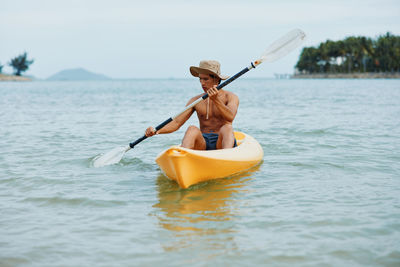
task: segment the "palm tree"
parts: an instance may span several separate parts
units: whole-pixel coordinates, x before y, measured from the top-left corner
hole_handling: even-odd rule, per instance
[[[304,47],[302,51],[300,58],[296,65],[296,68],[300,71],[305,71],[308,73],[315,73],[318,68],[317,63],[319,60],[318,52],[316,48],[310,47]]]
[[[361,72],[382,71],[387,72],[400,71],[400,36],[395,36],[389,33],[379,37],[375,40],[367,37],[358,36],[360,37],[351,36],[339,41],[335,41],[327,40],[326,42],[320,43],[318,47],[305,47],[302,52],[296,66],[299,71],[305,71],[309,73],[318,72],[335,72],[335,71],[351,73],[355,71]]]
[[[21,72],[23,72],[29,69],[29,66],[34,62],[33,58],[32,60],[28,60],[27,58],[27,54],[25,51],[24,53],[14,58],[10,61],[9,65],[14,68],[15,74],[15,75],[20,76],[21,74]]]

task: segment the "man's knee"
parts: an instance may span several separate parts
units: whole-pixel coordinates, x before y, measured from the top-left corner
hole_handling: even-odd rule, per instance
[[[186,133],[182,141],[182,146],[186,148],[204,150],[206,147],[205,141],[199,128],[195,126],[192,125],[187,128]]]
[[[196,134],[200,132],[201,132],[199,128],[193,125],[192,125],[187,128],[186,133],[191,134]]]
[[[226,124],[224,125],[220,128],[219,133],[220,134],[224,135],[225,134],[233,133],[233,128],[231,124]]]

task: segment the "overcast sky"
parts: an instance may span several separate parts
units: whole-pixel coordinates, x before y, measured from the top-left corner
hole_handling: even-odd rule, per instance
[[[215,59],[221,61],[223,74],[232,75],[256,59],[270,43],[292,29],[299,28],[306,32],[308,38],[303,46],[314,46],[328,39],[337,40],[353,35],[376,37],[389,31],[400,36],[400,0],[361,0],[327,1],[313,0],[245,1],[229,0],[225,1],[209,0],[184,1],[172,0],[167,1],[97,0],[0,0],[0,64],[4,65],[12,58],[26,51],[29,57],[36,60],[26,74],[41,78],[46,78],[60,70],[80,67],[115,78],[190,78],[189,65],[197,65],[201,59]],[[246,77],[272,77],[274,73],[292,73],[301,50],[300,48],[278,62],[262,64],[260,68],[249,73]],[[10,73],[12,69],[6,65],[2,72]]]

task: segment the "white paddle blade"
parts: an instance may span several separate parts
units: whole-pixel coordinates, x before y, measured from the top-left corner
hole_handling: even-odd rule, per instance
[[[127,147],[117,147],[103,155],[96,157],[93,161],[93,166],[96,167],[102,167],[108,165],[115,164],[119,162],[127,151],[131,148],[129,146]]]
[[[273,43],[267,48],[263,54],[260,59],[261,62],[272,62],[286,55],[301,44],[305,40],[306,36],[304,32],[300,29],[296,29],[289,32],[285,35]]]

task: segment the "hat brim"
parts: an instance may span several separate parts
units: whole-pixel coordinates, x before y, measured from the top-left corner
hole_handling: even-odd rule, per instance
[[[229,78],[229,76],[219,75],[216,73],[207,69],[200,68],[195,66],[191,66],[190,69],[191,74],[195,77],[199,77],[199,74],[210,74],[214,75],[218,77],[222,80],[225,80]]]

